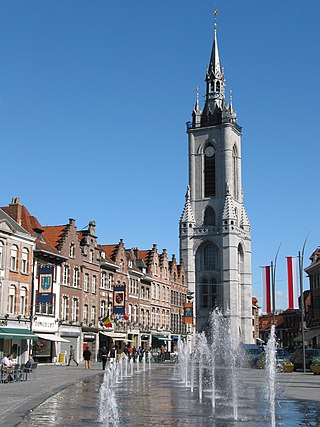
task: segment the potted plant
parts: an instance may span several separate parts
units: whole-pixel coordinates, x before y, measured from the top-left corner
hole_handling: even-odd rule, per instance
[[[313,358],[310,363],[310,370],[315,374],[320,374],[320,357],[315,357],[317,358]]]
[[[285,373],[289,373],[293,372],[294,366],[294,364],[289,360],[291,359],[286,359],[282,362],[281,367],[282,365],[282,371]]]
[[[266,358],[264,352],[257,361],[256,364],[258,368],[263,369],[265,368]]]

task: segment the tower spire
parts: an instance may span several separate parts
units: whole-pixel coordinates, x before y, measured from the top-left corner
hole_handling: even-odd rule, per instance
[[[226,104],[225,97],[225,83],[223,66],[221,66],[218,46],[217,33],[217,17],[218,11],[215,9],[213,13],[214,17],[214,35],[209,66],[206,73],[206,99],[202,121],[204,125],[211,125],[220,124],[222,119],[222,111]]]

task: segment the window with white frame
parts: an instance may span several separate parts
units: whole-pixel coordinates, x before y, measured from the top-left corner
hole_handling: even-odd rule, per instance
[[[109,277],[108,284],[109,285],[108,288],[109,290],[113,290],[112,289],[114,282],[114,277],[112,273],[109,273]]]
[[[148,309],[146,310],[145,321],[147,325],[149,325],[150,319],[150,313]]]
[[[145,294],[146,300],[150,300],[150,288],[148,287],[147,286]]]
[[[160,300],[160,286],[161,285],[157,284],[156,291],[156,299],[159,300]]]
[[[89,262],[91,262],[92,264],[93,260],[93,249],[90,249],[89,256]]]
[[[154,326],[156,322],[155,312],[155,308],[153,306],[152,309],[152,325]]]
[[[62,320],[67,320],[67,310],[68,302],[68,298],[67,296],[63,296],[62,299],[62,303],[61,312]]]
[[[165,313],[166,315],[164,308],[162,311],[162,326],[165,326],[165,322],[166,318]]]
[[[70,266],[67,264],[65,264],[63,270],[63,284],[65,285],[69,285],[70,283]]]
[[[105,300],[101,300],[100,305],[100,317],[103,317],[101,318],[105,317],[106,313],[106,302]]]
[[[119,265],[120,271],[123,272],[124,270],[124,263],[123,259],[121,259]]]
[[[144,286],[141,286],[141,299],[145,299],[145,290]]]
[[[97,281],[97,277],[94,275],[93,274],[92,281],[92,293],[95,294],[96,292]]]
[[[152,290],[151,288],[152,294],[152,299],[155,299],[155,286],[156,286],[153,282],[152,285]]]
[[[89,288],[89,274],[87,273],[85,273],[84,278],[84,291],[87,292],[88,292]]]
[[[28,273],[29,267],[29,250],[27,248],[23,248],[22,251],[22,265],[21,267],[22,273]]]
[[[157,308],[156,313],[156,324],[160,325],[160,308]]]
[[[154,265],[154,274],[157,275],[158,275],[158,265],[156,262]]]
[[[3,241],[0,240],[0,268],[3,268],[4,262],[4,245]]]
[[[169,328],[169,325],[170,313],[168,309],[166,312],[166,327]]]
[[[165,302],[166,290],[165,286],[162,286],[162,302]]]
[[[17,271],[18,255],[18,247],[15,245],[14,244],[11,248],[10,255],[10,269],[13,271]]]
[[[19,313],[24,315],[25,313],[26,315],[26,300],[27,292],[25,287],[22,287],[20,290],[20,302]]]
[[[128,307],[128,312],[129,322],[132,322],[133,321],[132,316],[132,304],[129,304]]]
[[[133,318],[134,320],[132,321],[137,322],[138,322],[138,309],[137,305],[134,305],[133,309],[134,307]]]
[[[91,321],[94,325],[96,321],[96,308],[97,307],[93,306],[91,308]]]
[[[88,322],[88,306],[86,303],[83,307],[83,321],[86,325]]]
[[[75,244],[73,243],[70,244],[69,253],[69,257],[71,258],[75,258]]]
[[[141,308],[140,313],[140,319],[142,324],[145,324],[145,312],[144,308]]]
[[[71,320],[75,322],[78,320],[78,305],[79,303],[77,298],[73,298],[72,301],[72,305]]]
[[[164,278],[167,279],[168,275],[168,271],[167,267],[164,267]]]
[[[104,270],[101,274],[101,288],[105,289],[107,286],[107,274]]]
[[[80,271],[78,267],[75,267],[74,269],[73,286],[76,287],[80,287]]]
[[[15,310],[15,301],[16,289],[14,285],[10,285],[9,289],[8,302],[8,313],[10,314],[14,314]]]

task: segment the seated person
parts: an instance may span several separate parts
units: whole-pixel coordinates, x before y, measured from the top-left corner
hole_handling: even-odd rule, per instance
[[[28,360],[25,365],[25,369],[26,368],[30,369],[34,363],[35,363],[33,359],[32,354],[29,354],[29,356]]]
[[[12,354],[7,354],[9,355],[4,355],[4,356],[1,360],[1,364],[6,367],[8,368],[12,368],[13,366],[12,358]]]

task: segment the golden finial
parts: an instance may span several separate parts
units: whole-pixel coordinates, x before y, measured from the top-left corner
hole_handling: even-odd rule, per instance
[[[218,11],[216,8],[213,12],[214,18],[214,27],[216,30],[217,24],[217,19]]]

